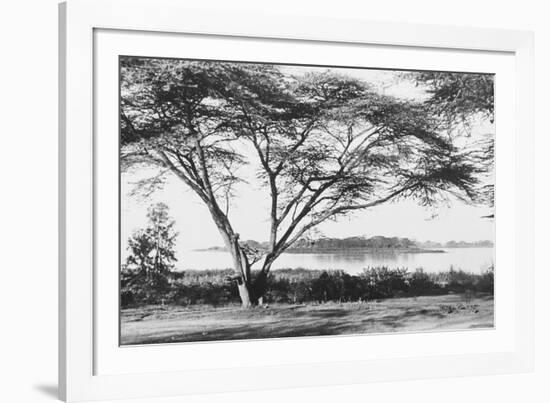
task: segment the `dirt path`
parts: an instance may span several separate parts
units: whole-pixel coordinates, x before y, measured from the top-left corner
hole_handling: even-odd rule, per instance
[[[301,305],[275,304],[268,307],[243,310],[237,306],[215,308],[208,306],[191,307],[165,306],[152,306],[122,311],[121,334],[121,345],[135,344],[225,340],[261,338],[399,332],[449,330],[459,330],[477,328],[492,328],[494,319],[493,296],[467,299],[460,295],[444,295],[427,297],[387,299],[379,302],[357,303],[329,303],[314,305]]]

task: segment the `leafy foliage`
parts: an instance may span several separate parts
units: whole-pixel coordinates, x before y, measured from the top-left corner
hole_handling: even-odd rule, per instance
[[[494,75],[490,74],[475,74],[440,72],[421,72],[414,74],[416,79],[420,82],[428,86],[428,91],[430,95],[429,103],[432,104],[439,114],[444,114],[452,120],[466,122],[474,115],[479,114],[493,122],[494,118]]]
[[[169,288],[168,279],[170,273],[173,269],[176,260],[174,251],[175,241],[177,234],[174,230],[175,223],[168,215],[168,207],[161,202],[149,208],[147,216],[149,220],[148,228],[136,231],[128,241],[128,249],[130,253],[121,271],[121,278],[122,300],[135,297],[142,300],[151,301],[158,300],[159,296]]]
[[[466,132],[470,131],[473,123],[477,120],[488,120],[490,124],[494,122],[494,75],[488,74],[478,74],[435,72],[421,72],[411,74],[415,80],[426,87],[430,96],[426,103],[440,116],[446,119],[451,127],[465,128]],[[478,147],[478,159],[486,172],[491,172],[494,162],[494,137],[490,134]],[[475,196],[477,200],[492,207],[494,206],[494,183],[483,184]]]

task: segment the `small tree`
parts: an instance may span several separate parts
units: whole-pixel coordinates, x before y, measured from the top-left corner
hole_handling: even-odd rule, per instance
[[[147,216],[149,220],[147,228],[135,231],[128,241],[128,249],[130,253],[122,269],[122,288],[135,294],[139,294],[149,301],[156,299],[159,293],[165,291],[168,285],[168,277],[170,272],[174,267],[174,263],[177,259],[174,252],[175,240],[178,234],[174,231],[175,221],[168,216],[168,206],[163,203],[158,203],[149,207]]]

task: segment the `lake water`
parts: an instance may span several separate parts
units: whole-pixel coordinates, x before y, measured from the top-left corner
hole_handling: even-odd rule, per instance
[[[451,267],[474,273],[479,273],[485,270],[494,263],[494,248],[452,248],[450,249],[440,249],[445,253],[418,253],[384,252],[368,253],[355,251],[351,252],[323,253],[286,253],[280,256],[272,266],[273,270],[284,268],[300,268],[326,270],[333,269],[343,270],[351,274],[356,274],[362,272],[364,268],[383,265],[393,268],[408,268],[410,272],[422,267],[426,272],[435,272],[448,271]],[[180,270],[193,269],[197,270],[212,269],[222,269],[231,267],[231,257],[228,252],[220,251],[187,251],[179,255],[181,260],[176,264]]]

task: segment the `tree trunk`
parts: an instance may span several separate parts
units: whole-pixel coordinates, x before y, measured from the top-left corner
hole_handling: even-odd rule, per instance
[[[227,230],[220,222],[218,227],[223,238],[227,248],[231,254],[236,275],[233,279],[237,281],[237,287],[243,308],[249,308],[260,304],[267,289],[267,274],[273,260],[266,261],[258,274],[253,279],[250,263],[239,242],[239,234],[235,234]],[[217,217],[214,213],[212,217]]]
[[[254,281],[252,289],[253,291],[254,300],[256,304],[260,304],[263,302],[263,298],[267,290],[267,271],[261,270],[257,275]]]
[[[250,292],[248,284],[244,281],[242,281],[242,277],[237,283],[239,295],[241,299],[241,304],[243,308],[250,308],[255,305]]]
[[[238,236],[228,240],[227,245],[232,256],[233,260],[234,269],[237,275],[236,280],[239,294],[243,308],[249,308],[256,304],[252,290],[250,267],[238,243]]]
[[[241,303],[243,308],[251,308],[262,303],[263,298],[267,289],[267,276],[262,270],[253,279],[250,277],[246,279],[241,275],[237,278],[237,285]],[[234,269],[238,274],[243,272],[239,266]]]

